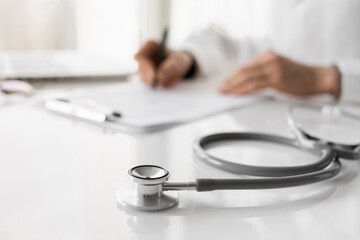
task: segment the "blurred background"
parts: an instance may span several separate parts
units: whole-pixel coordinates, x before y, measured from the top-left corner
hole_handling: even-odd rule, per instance
[[[169,46],[175,47],[180,44],[193,30],[213,24],[220,25],[226,29],[236,29],[235,33],[227,31],[237,37],[260,37],[266,34],[266,29],[263,21],[266,17],[264,11],[267,7],[263,0],[261,4],[256,0],[161,0],[31,0],[0,0],[0,51],[29,50],[76,50],[87,53],[96,54],[125,59],[131,58],[143,42],[148,39],[159,39],[165,25],[170,26]]]

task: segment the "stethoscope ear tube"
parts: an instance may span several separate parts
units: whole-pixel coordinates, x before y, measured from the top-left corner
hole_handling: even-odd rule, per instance
[[[299,175],[310,173],[321,170],[328,166],[335,158],[335,153],[330,147],[318,148],[308,148],[301,145],[294,139],[273,135],[256,133],[238,132],[231,132],[227,133],[222,133],[212,134],[199,139],[194,144],[194,152],[197,157],[204,162],[210,165],[225,171],[237,174],[249,175],[265,177],[281,177]],[[319,160],[316,162],[311,164],[298,166],[278,167],[271,167],[255,166],[231,162],[212,155],[205,150],[212,145],[218,143],[225,141],[246,141],[263,141],[272,143],[276,143],[292,147],[301,149],[320,156]]]
[[[345,144],[337,143],[329,141],[313,136],[308,132],[304,130],[299,122],[297,122],[294,116],[294,109],[298,108],[305,109],[318,112],[335,112],[336,114],[340,114],[354,120],[360,120],[360,118],[357,116],[342,110],[339,106],[318,106],[302,103],[290,105],[287,112],[287,121],[291,131],[293,132],[296,138],[300,145],[311,148],[324,148],[328,147],[335,151],[337,156],[344,159],[351,160],[356,160],[360,158],[360,143],[354,144]]]

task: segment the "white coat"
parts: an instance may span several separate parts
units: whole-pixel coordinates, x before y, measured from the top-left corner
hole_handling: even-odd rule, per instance
[[[267,15],[268,19],[267,23],[268,33],[264,39],[233,39],[221,29],[213,26],[194,33],[187,39],[182,48],[192,53],[196,60],[201,73],[207,75],[223,71],[228,63],[235,60],[239,66],[244,61],[265,50],[271,50],[283,56],[302,63],[313,65],[326,65],[335,64],[339,67],[342,78],[342,98],[349,98],[360,97],[360,0],[266,0],[271,2]]]

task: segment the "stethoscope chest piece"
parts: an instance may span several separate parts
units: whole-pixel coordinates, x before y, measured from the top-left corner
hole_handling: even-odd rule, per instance
[[[169,172],[165,169],[161,167],[152,165],[141,165],[133,168],[128,171],[128,175],[131,180],[133,185],[132,188],[123,188],[118,191],[117,195],[117,199],[118,205],[128,208],[137,209],[137,210],[154,211],[170,208],[176,205],[179,202],[178,193],[174,192],[164,192],[162,188],[164,183],[169,179]]]

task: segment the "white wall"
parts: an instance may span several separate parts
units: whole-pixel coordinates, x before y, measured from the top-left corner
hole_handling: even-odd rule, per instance
[[[264,13],[267,7],[266,1],[260,0],[0,0],[0,50],[29,49],[57,49],[72,48],[87,52],[131,59],[141,43],[150,38],[158,40],[165,25],[170,26],[170,44],[178,45],[193,31],[211,24],[221,25],[236,37],[243,37],[247,36],[258,37],[267,34],[262,23],[266,17]]]
[[[62,47],[61,38],[62,32],[60,28],[61,18],[62,0],[0,0],[0,50],[32,49],[36,48],[51,49]]]
[[[110,55],[114,54],[126,56],[132,55],[139,45],[139,15],[140,9],[138,0],[27,0],[0,0],[0,50],[31,50],[54,49],[78,49],[82,51]]]
[[[111,56],[119,56],[123,58],[132,57],[139,46],[139,28],[140,8],[138,0],[76,0],[77,26],[77,48],[82,51]]]
[[[267,1],[261,0],[171,0],[170,27],[171,25],[171,42],[176,45],[182,42],[191,32],[205,27],[211,24],[221,25],[229,34],[236,38],[247,37],[265,37],[267,29],[265,27],[264,21],[266,21],[266,10],[269,7]]]

